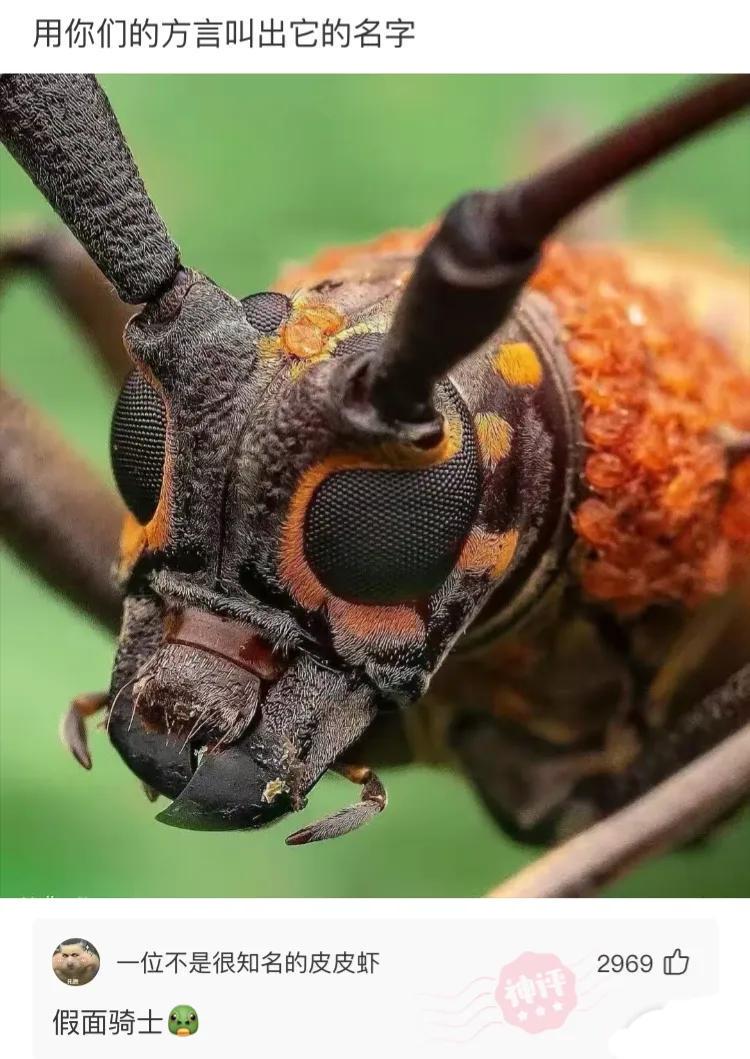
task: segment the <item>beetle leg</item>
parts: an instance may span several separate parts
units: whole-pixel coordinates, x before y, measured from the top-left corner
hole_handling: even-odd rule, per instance
[[[676,718],[668,728],[650,733],[631,766],[617,774],[598,776],[582,782],[572,798],[572,817],[599,818],[620,809],[714,748],[717,744],[750,724],[750,665],[746,665],[721,687]]]
[[[106,627],[115,631],[119,622],[122,598],[112,575],[124,509],[117,497],[42,415],[0,382],[0,533],[15,553],[49,584]]]
[[[81,330],[110,379],[118,386],[132,366],[121,340],[125,324],[136,308],[124,304],[80,244],[66,229],[56,228],[5,235],[0,241],[0,292],[11,276],[18,272],[29,272],[41,278],[50,294]]]
[[[61,719],[59,732],[62,742],[70,750],[74,757],[82,767],[88,770],[93,766],[88,748],[85,720],[106,707],[108,700],[108,693],[84,693],[75,697],[66,712]]]
[[[730,591],[726,595],[712,598],[700,608],[679,634],[647,690],[644,718],[651,729],[665,728],[670,717],[679,706],[679,699],[702,674],[711,673],[712,656],[720,653],[725,644],[728,651],[734,635],[741,644],[745,637],[743,600],[739,591]],[[724,668],[724,673],[734,670],[731,660]],[[701,692],[693,690],[693,701]],[[732,634],[734,626],[741,626],[737,633]],[[735,666],[741,661],[738,656]],[[710,690],[710,684],[704,690]]]
[[[715,823],[744,802],[750,792],[750,666],[746,666],[685,716],[674,731],[663,734],[658,742],[646,749],[627,775],[608,781],[610,797],[599,800],[599,810],[620,809],[544,856],[489,894],[498,897],[558,897],[587,895],[648,858],[700,836]]]
[[[300,845],[341,836],[362,826],[385,809],[387,802],[387,794],[384,786],[375,773],[369,767],[347,764],[334,765],[334,770],[349,780],[362,786],[361,798],[359,802],[338,811],[288,836],[286,840],[286,845]]]
[[[468,779],[472,782],[485,806],[496,821],[514,840],[529,844],[547,845],[558,837],[559,812],[583,779],[626,769],[634,759],[638,750],[637,735],[627,723],[615,718],[601,735],[570,745],[556,745],[486,711],[461,715],[450,727],[449,741]]]

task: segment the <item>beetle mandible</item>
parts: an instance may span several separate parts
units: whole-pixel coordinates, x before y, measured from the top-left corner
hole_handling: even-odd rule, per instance
[[[7,74],[0,83],[2,137],[120,296],[117,302],[92,275],[103,309],[91,327],[104,345],[128,317],[122,303],[140,307],[124,329],[132,365],[113,412],[111,446],[114,475],[127,508],[116,569],[123,602],[119,645],[109,692],[77,698],[63,720],[63,736],[79,762],[90,768],[84,718],[104,709],[110,740],[151,796],[172,799],[157,818],[175,826],[206,830],[257,828],[301,808],[322,774],[333,769],[362,786],[360,801],[288,837],[296,845],[346,834],[383,810],[387,794],[371,765],[418,760],[458,762],[502,826],[527,841],[553,842],[630,801],[748,721],[747,580],[750,564],[750,361],[741,295],[725,309],[723,337],[712,333],[710,314],[719,282],[708,269],[670,257],[567,246],[552,239],[555,229],[597,194],[749,103],[750,77],[704,83],[516,185],[463,197],[434,226],[319,255],[307,268],[287,271],[274,289],[238,300],[182,261],[148,196],[106,98],[93,77]],[[5,531],[49,579],[107,620],[120,608],[89,537],[104,502],[79,483],[45,507],[42,475],[6,500]],[[4,393],[12,454],[41,450],[16,400]],[[684,279],[695,306],[664,290],[664,274]],[[23,250],[39,267],[54,268],[48,242]],[[91,513],[87,529],[64,520],[72,500]],[[90,268],[69,258],[62,269],[70,282]]]

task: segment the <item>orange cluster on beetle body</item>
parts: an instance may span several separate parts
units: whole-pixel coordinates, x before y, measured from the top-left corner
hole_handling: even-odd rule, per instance
[[[290,294],[330,278],[341,271],[355,267],[366,269],[371,261],[383,255],[410,256],[418,253],[434,230],[434,224],[418,229],[400,229],[390,231],[372,240],[361,243],[329,248],[317,254],[311,261],[299,266],[290,266],[283,270],[275,285],[274,289]]]
[[[678,297],[633,283],[622,260],[615,251],[570,248],[551,243],[531,284],[550,299],[558,311],[583,408],[583,430],[587,448],[583,473],[590,492],[574,514],[574,526],[585,547],[580,578],[590,596],[614,604],[621,612],[637,612],[652,602],[675,601],[693,605],[709,594],[723,592],[739,570],[750,566],[750,459],[746,457],[730,469],[721,435],[722,429],[750,430],[750,377],[719,342],[695,327]]]

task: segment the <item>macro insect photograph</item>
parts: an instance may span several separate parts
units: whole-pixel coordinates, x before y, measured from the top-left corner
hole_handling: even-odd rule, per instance
[[[0,878],[3,896],[192,897],[750,896],[750,312],[750,76],[582,75],[109,76],[8,74],[0,77],[0,526]]]

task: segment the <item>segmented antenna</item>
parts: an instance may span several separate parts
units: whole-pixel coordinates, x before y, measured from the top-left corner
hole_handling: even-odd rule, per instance
[[[107,98],[93,75],[51,74],[7,74],[0,76],[0,138],[112,284],[123,301],[133,304],[149,301],[170,287],[180,267],[178,250],[147,193]]]
[[[709,81],[618,128],[534,176],[494,192],[473,192],[455,202],[418,258],[391,327],[378,353],[344,368],[343,393],[338,395],[343,417],[353,429],[418,442],[432,441],[439,426],[432,399],[433,385],[504,322],[526,281],[535,269],[544,240],[576,210],[626,176],[646,166],[699,133],[728,118],[750,103],[750,75],[736,75]]]

